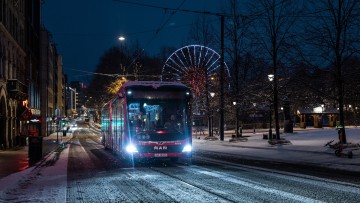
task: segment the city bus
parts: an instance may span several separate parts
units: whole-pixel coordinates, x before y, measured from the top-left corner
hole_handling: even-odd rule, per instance
[[[191,94],[189,89],[186,85],[176,82],[142,81],[132,81],[123,84],[115,97],[105,104],[102,109],[101,116],[102,141],[106,149],[110,149],[120,155],[121,158],[129,160],[131,159],[139,161],[153,159],[166,159],[176,161],[180,158],[184,160],[188,163],[191,162],[192,139],[191,120]]]

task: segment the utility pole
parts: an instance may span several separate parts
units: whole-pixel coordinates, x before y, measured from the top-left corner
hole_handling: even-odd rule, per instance
[[[219,128],[220,132],[220,140],[223,141],[224,141],[224,68],[225,70],[224,65],[224,17],[225,16],[221,15],[221,48],[220,69],[220,105],[220,124]]]

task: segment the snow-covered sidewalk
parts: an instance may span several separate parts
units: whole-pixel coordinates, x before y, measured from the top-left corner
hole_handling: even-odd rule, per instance
[[[316,129],[296,131],[290,134],[281,134],[281,138],[288,140],[291,144],[272,145],[268,143],[268,140],[263,140],[263,133],[242,133],[246,140],[247,141],[229,142],[232,136],[225,136],[224,141],[217,140],[213,141],[209,140],[204,140],[205,136],[194,136],[193,141],[193,146],[194,150],[202,150],[223,153],[229,153],[241,157],[250,159],[269,160],[307,165],[313,165],[356,172],[360,172],[360,128],[346,128],[347,142],[349,143],[356,144],[359,146],[353,150],[352,149],[353,157],[349,158],[345,155],[340,157],[336,156],[334,149],[324,145],[330,141],[334,140],[333,144],[338,141],[338,135],[336,130],[332,129]],[[349,152],[350,148],[344,150],[344,152]]]
[[[36,165],[20,172],[12,174],[0,180],[0,202],[62,202],[66,202],[67,173],[68,153],[69,149],[64,144],[63,146],[52,152]]]

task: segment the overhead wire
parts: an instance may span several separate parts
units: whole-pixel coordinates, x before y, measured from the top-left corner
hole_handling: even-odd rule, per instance
[[[176,12],[176,10],[172,12],[172,13],[163,24],[160,23],[160,25],[156,30],[155,34],[153,36],[144,47],[146,48],[141,49],[141,51],[137,54],[129,65],[129,67],[131,67],[141,55],[144,51],[156,38],[161,30],[163,30],[164,27],[175,14]],[[185,0],[181,1],[183,2],[176,8],[178,9],[187,1]],[[134,4],[138,5],[140,5],[142,4],[131,2],[125,2],[128,3]],[[150,6],[152,5],[145,4],[146,6],[151,7],[160,8],[156,6]],[[116,1],[122,2],[121,0],[113,0]]]
[[[165,12],[164,16],[160,22],[158,28],[155,30],[148,30],[140,32],[134,33],[131,34],[135,34],[148,32],[152,32],[155,31],[154,35],[151,39],[141,51],[137,53],[137,54],[129,65],[129,67],[131,67],[141,55],[144,51],[146,47],[148,47],[150,43],[154,40],[160,32],[160,31],[165,29],[165,25],[169,22],[176,12],[176,10],[174,10],[168,18],[164,21],[164,19],[166,15],[166,13]],[[107,76],[111,77],[115,77],[136,76],[134,75],[128,74],[124,75],[116,74],[107,74],[105,73],[91,72],[78,69],[68,68],[66,69],[78,71],[80,72],[87,73],[80,76],[91,75],[89,74]],[[148,4],[139,4],[141,3],[123,1],[113,0],[118,2],[132,4],[140,6],[145,6],[160,9],[164,9],[166,12],[166,8],[152,5]],[[145,75],[148,77],[161,77],[161,75]],[[183,0],[179,6],[176,8],[179,9],[186,1],[187,0]],[[190,24],[188,25],[181,25],[181,27],[187,26],[191,25]],[[141,75],[135,75],[138,76],[143,76]],[[95,34],[91,34],[89,35],[93,35]]]
[[[116,78],[130,76],[140,76],[153,77],[158,78],[162,76],[160,75],[143,75],[127,74],[126,75],[120,74],[112,74],[102,73],[86,71],[78,69],[69,68],[69,70],[72,70],[80,72],[86,73],[88,74],[76,75],[79,76],[83,76],[94,75],[98,75],[112,77]]]
[[[215,15],[219,16],[232,17],[231,15],[223,13],[212,12],[208,11],[191,10],[185,9],[181,9],[181,8],[186,1],[186,0],[182,1],[180,5],[176,8],[171,8],[162,6],[158,6],[150,4],[136,2],[132,2],[124,0],[113,0],[113,1],[121,3],[134,5],[139,6],[165,10],[165,12],[169,11],[173,11],[169,17],[168,17],[164,23],[162,23],[164,18],[164,16],[162,19],[160,23],[158,28],[154,30],[147,30],[139,32],[130,33],[131,35],[134,34],[138,34],[155,31],[155,33],[153,37],[149,40],[144,49],[142,49],[132,61],[129,66],[133,65],[137,58],[141,56],[145,49],[147,47],[153,42],[161,31],[165,29],[170,29],[169,27],[167,28],[165,26],[178,11],[187,12],[197,13],[204,14]],[[295,15],[293,16],[302,17],[309,17],[312,13],[308,13],[305,15]],[[252,16],[260,16],[264,14],[261,12],[259,12],[255,14],[252,14]],[[191,25],[192,24],[189,24],[185,25],[179,26],[177,27],[182,27]],[[317,12],[313,12],[312,14],[316,14],[324,11],[319,11]],[[176,27],[170,27],[173,28],[178,28]],[[166,14],[163,15],[166,16]],[[277,6],[279,5],[274,5]]]

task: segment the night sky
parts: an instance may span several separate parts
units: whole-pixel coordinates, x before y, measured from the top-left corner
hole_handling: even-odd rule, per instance
[[[126,0],[135,4],[124,3],[120,0],[63,0],[59,1],[51,0],[45,0],[42,9],[42,23],[45,28],[51,32],[59,53],[63,56],[63,61],[64,71],[69,77],[69,82],[75,80],[84,81],[87,85],[90,81],[89,73],[83,71],[93,72],[100,58],[106,50],[121,43],[126,43],[135,44],[135,42],[139,42],[145,52],[151,55],[155,55],[159,53],[162,46],[174,46],[180,48],[188,38],[190,32],[191,24],[202,14],[197,14],[189,12],[176,12],[173,16],[173,11],[155,8],[153,7],[177,8],[191,10],[215,12],[221,12],[223,0]],[[127,41],[121,42],[118,40],[118,35],[124,35]],[[136,3],[150,5],[146,6],[136,5]],[[156,32],[159,28],[162,28],[157,35]]]

